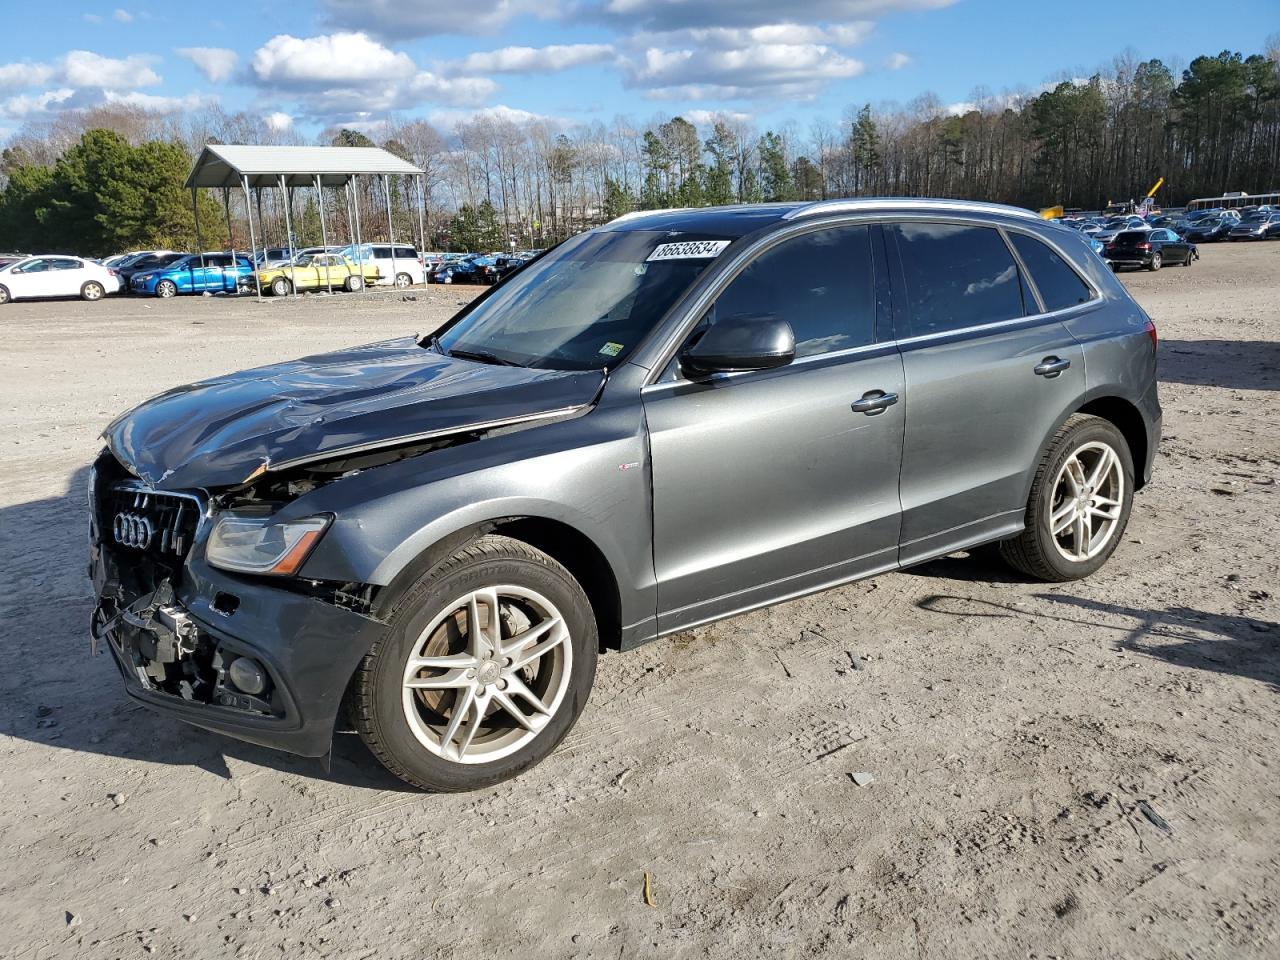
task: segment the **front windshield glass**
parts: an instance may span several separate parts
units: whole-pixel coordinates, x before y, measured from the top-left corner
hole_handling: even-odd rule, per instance
[[[728,244],[730,238],[659,231],[586,232],[524,267],[440,336],[440,345],[447,352],[494,362],[549,369],[575,370],[609,368],[621,363],[692,283]]]

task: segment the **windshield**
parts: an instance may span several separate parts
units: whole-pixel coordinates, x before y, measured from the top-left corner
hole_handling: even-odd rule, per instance
[[[622,362],[691,284],[710,264],[730,239],[661,231],[629,231],[621,232],[589,232],[573,238],[539,260],[525,266],[447,330],[439,340],[445,352],[483,356],[498,362],[539,368],[571,370],[610,368]]]

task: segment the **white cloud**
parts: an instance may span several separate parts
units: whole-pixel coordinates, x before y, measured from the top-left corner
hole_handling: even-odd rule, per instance
[[[946,105],[943,109],[945,114],[949,116],[962,116],[977,109],[977,103],[973,101],[961,101]]]
[[[281,132],[290,128],[293,126],[293,117],[284,112],[276,111],[265,116],[264,119],[269,129],[276,132]]]
[[[614,48],[607,44],[573,44],[569,45],[555,45],[539,48],[520,46],[507,47],[492,51],[472,53],[461,60],[448,65],[449,72],[468,74],[507,73],[553,73],[586,64],[606,62],[614,58]]]
[[[479,77],[449,77],[420,69],[407,54],[389,49],[363,32],[352,32],[301,38],[285,35],[275,36],[254,53],[251,63],[252,80],[279,97],[295,97],[306,116],[329,123],[336,116],[349,116],[364,121],[386,111],[406,109],[428,101],[461,107],[481,104],[498,90],[494,81]]]
[[[39,94],[14,96],[0,103],[0,114],[11,119],[21,118],[36,114],[45,113],[65,103],[75,95],[75,90],[63,88],[44,92]]]
[[[117,8],[113,11],[112,18],[118,22],[126,24],[133,22],[135,18],[133,14],[122,8]]]
[[[950,5],[956,0],[793,0],[781,9],[775,0],[607,0],[596,14],[605,20],[635,25],[654,31],[704,26],[753,26],[775,24],[782,20],[798,23],[845,23],[899,11],[938,8]]]
[[[192,62],[205,76],[210,82],[219,83],[230,77],[238,61],[238,54],[233,50],[223,48],[203,47],[189,47],[187,48],[178,48],[175,52]]]
[[[216,102],[217,98],[207,94],[193,93],[182,96],[159,96],[136,91],[122,93],[108,90],[103,92],[103,102],[107,104],[119,104],[134,107],[154,113],[175,113],[195,109]]]
[[[830,82],[857,76],[865,70],[862,63],[822,44],[783,44],[761,43],[736,49],[714,50],[648,48],[639,62],[631,63],[627,69],[627,85],[644,89],[650,99],[747,99],[764,96],[799,100],[812,99]]]
[[[895,71],[903,68],[912,63],[912,58],[906,54],[899,52],[893,52],[887,59],[885,65],[888,70]]]
[[[0,65],[0,89],[19,89],[42,85],[50,81],[53,77],[55,72],[54,68],[46,64],[34,63],[12,63]]]
[[[681,111],[681,116],[698,127],[710,129],[718,122],[735,123],[747,122],[754,119],[753,114],[737,111],[715,111],[700,109]]]
[[[103,22],[103,18],[101,15],[90,13],[84,13],[82,16],[83,20],[90,23],[99,24]]]
[[[255,52],[252,62],[253,73],[260,83],[286,89],[331,88],[349,84],[361,84],[409,79],[416,71],[416,66],[407,54],[392,51],[362,32],[342,32],[307,38],[299,38],[285,34],[274,36]]]
[[[523,127],[538,123],[545,123],[556,128],[567,128],[572,125],[567,119],[528,111],[503,105],[497,105],[475,110],[444,109],[432,111],[428,116],[428,120],[433,124],[444,129],[451,129],[461,123],[467,123],[486,118],[513,124],[519,127]]]
[[[90,51],[74,50],[65,55],[60,62],[60,74],[63,81],[70,86],[116,89],[131,89],[158,84],[162,79],[151,67],[153,57],[137,55],[117,59],[104,57]]]
[[[857,21],[844,24],[827,26],[786,22],[744,27],[716,26],[690,27],[657,32],[644,32],[633,36],[631,46],[638,48],[684,46],[711,47],[722,49],[732,49],[761,44],[828,44],[839,47],[848,47],[862,42],[873,30],[874,24],[868,21]]]
[[[325,20],[329,25],[342,29],[366,30],[374,35],[391,39],[447,34],[487,34],[495,32],[514,18],[523,15],[532,15],[545,19],[554,17],[562,12],[561,0],[472,0],[461,6],[454,0],[320,0]]]

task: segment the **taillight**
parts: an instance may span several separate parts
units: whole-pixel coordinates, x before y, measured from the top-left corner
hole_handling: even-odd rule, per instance
[[[1146,322],[1145,329],[1152,344],[1154,351],[1158,346],[1158,334],[1157,329],[1153,321],[1148,318]]]
[[[1151,248],[1150,243],[1140,243],[1137,245],[1137,249],[1142,250],[1150,250]]]

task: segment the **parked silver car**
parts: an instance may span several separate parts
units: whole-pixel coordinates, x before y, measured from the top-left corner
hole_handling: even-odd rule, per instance
[[[1068,581],[1097,572],[1121,542],[1135,493],[1148,481],[1160,435],[1155,326],[1081,237],[1013,207],[947,201],[854,200],[635,213],[566,241],[462,309],[435,337],[398,339],[215,378],[161,394],[111,423],[91,480],[91,569],[98,596],[92,631],[118,659],[129,694],[148,706],[213,730],[308,756],[327,753],[340,707],[384,764],[408,782],[432,790],[472,790],[513,776],[548,755],[579,717],[591,689],[598,654],[995,540],[1013,568],[1037,580]]]

